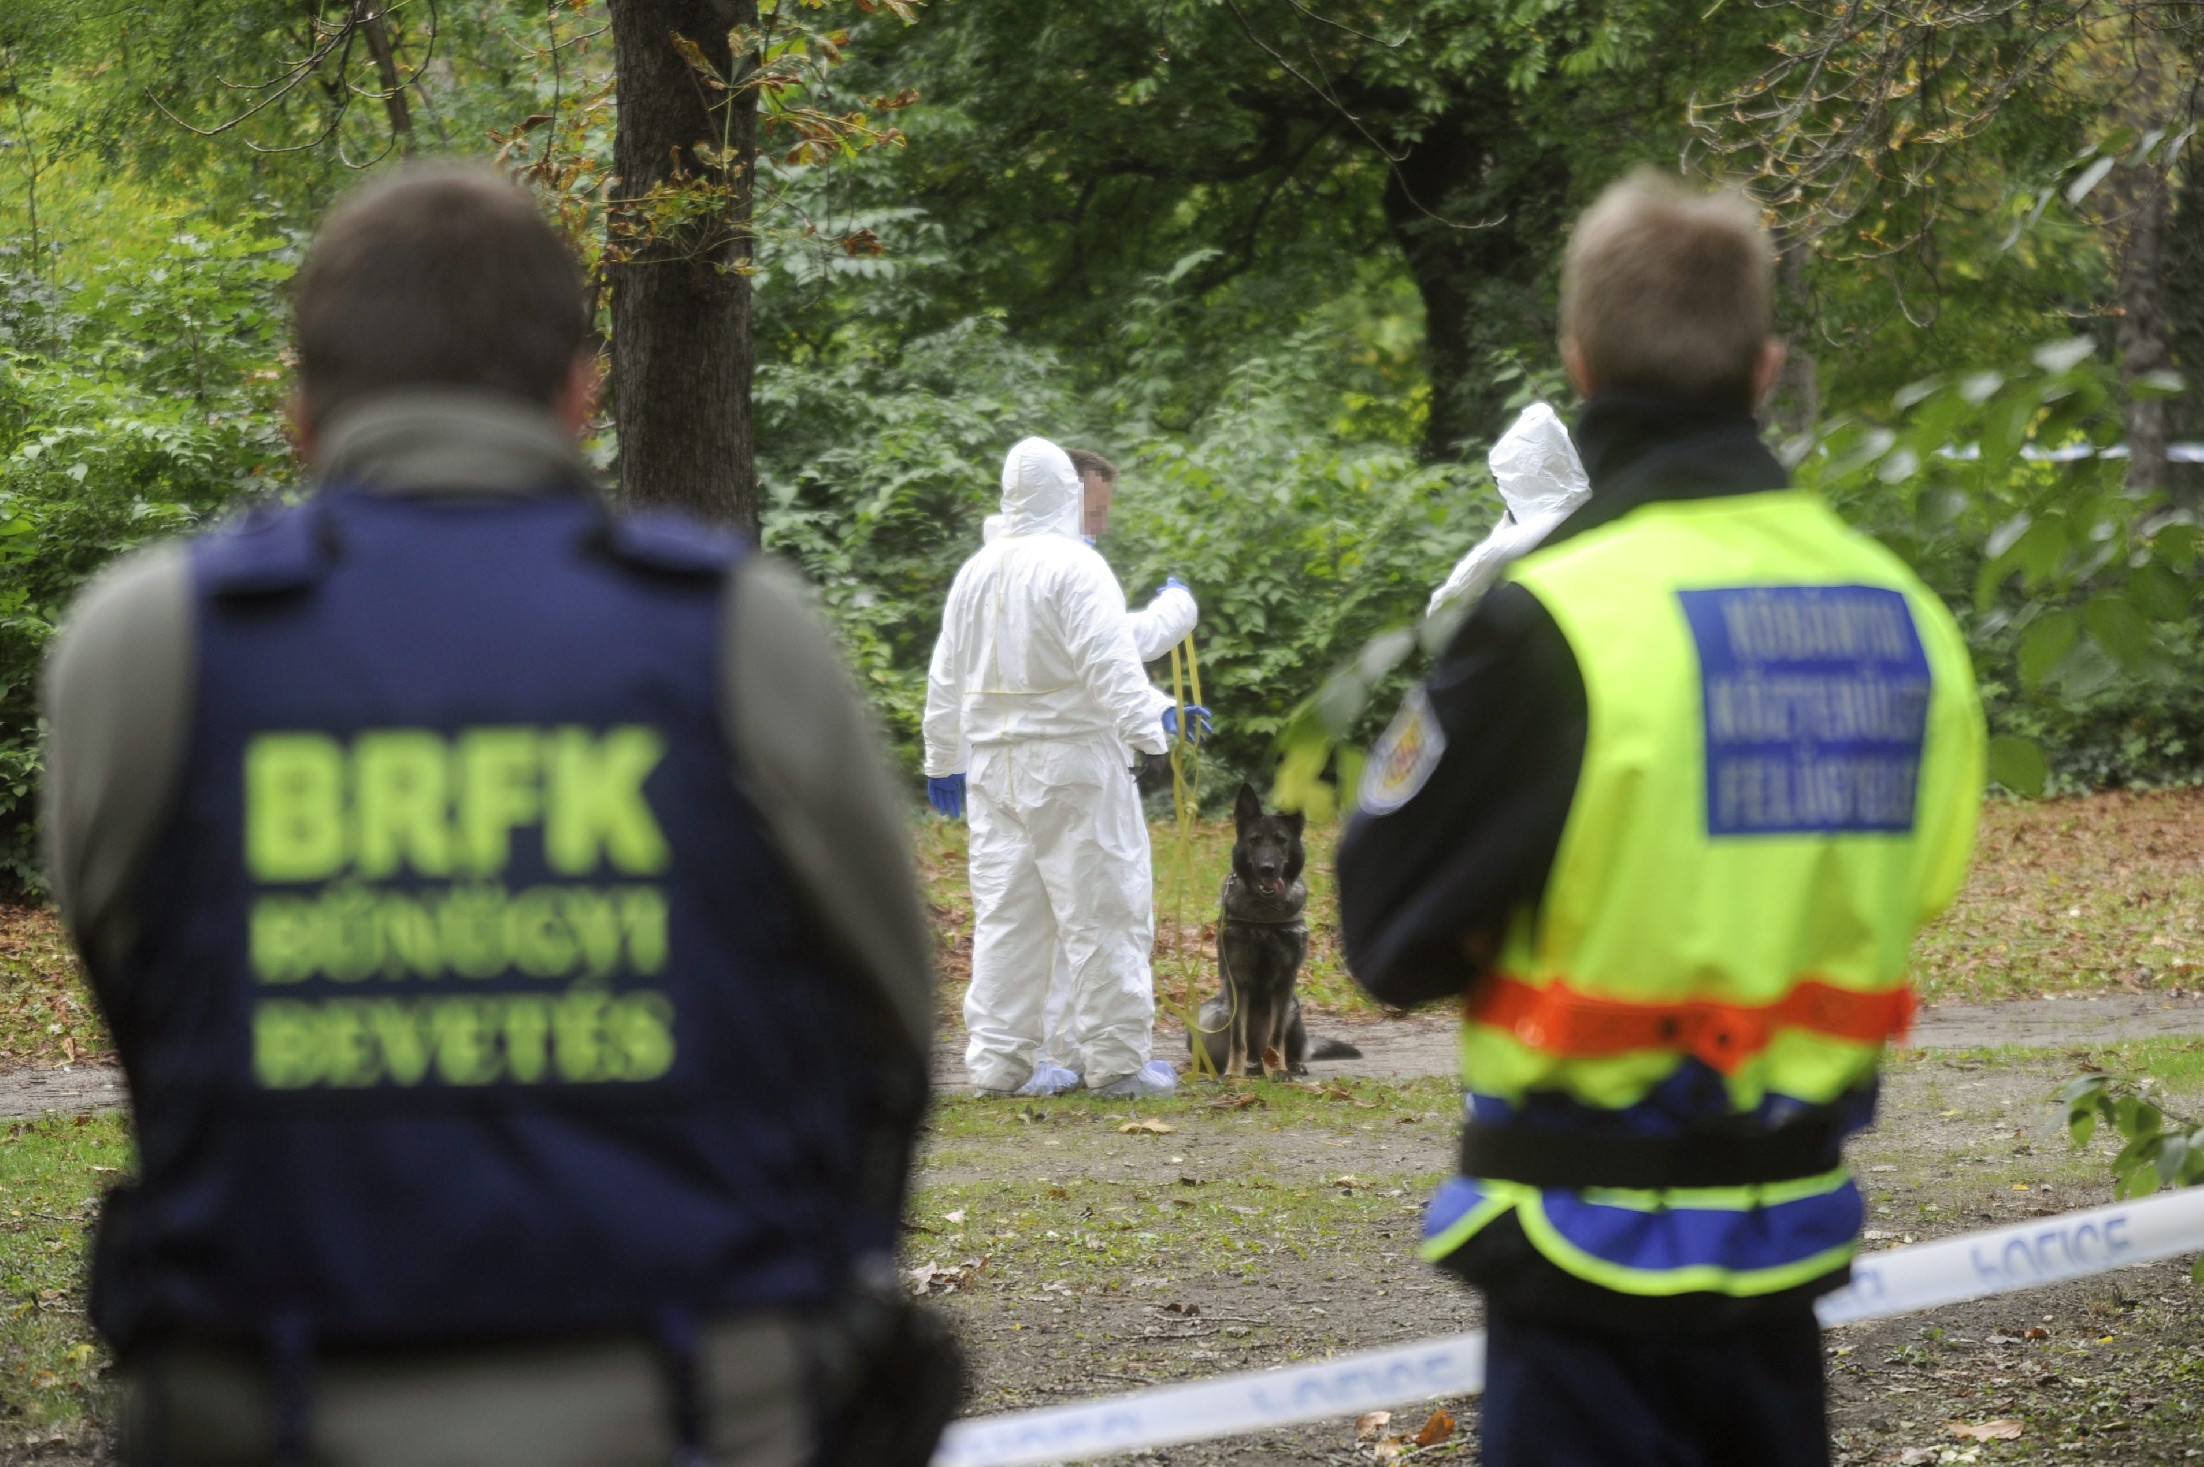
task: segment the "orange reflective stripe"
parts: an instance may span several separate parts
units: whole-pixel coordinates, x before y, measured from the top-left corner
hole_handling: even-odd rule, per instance
[[[1862,1044],[1880,1044],[1906,1033],[1917,1005],[1909,987],[1867,994],[1812,980],[1801,981],[1781,1001],[1759,1007],[1710,1002],[1638,1003],[1578,993],[1559,981],[1540,987],[1506,975],[1496,975],[1474,991],[1468,1007],[1471,1021],[1507,1030],[1525,1046],[1567,1058],[1598,1058],[1634,1051],[1667,1049],[1689,1053],[1726,1075],[1736,1073],[1750,1057],[1765,1049],[1778,1028],[1795,1028]]]

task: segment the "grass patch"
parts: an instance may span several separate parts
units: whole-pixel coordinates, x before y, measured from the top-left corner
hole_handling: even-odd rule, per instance
[[[120,1115],[108,1115],[11,1123],[0,1136],[0,1363],[0,1415],[10,1426],[75,1433],[92,1425],[109,1356],[95,1340],[85,1313],[85,1261],[100,1196],[132,1166],[132,1144]]]
[[[2026,1068],[2042,1076],[2045,1104],[2060,1085],[2087,1070],[2096,1069],[2136,1079],[2151,1078],[2174,1101],[2204,1102],[2204,1038],[2168,1036],[2137,1040],[2052,1048],[2010,1045],[1961,1050],[1897,1051],[1886,1057],[1886,1068],[1900,1066],[1929,1067],[1986,1066]]]
[[[1341,1135],[1372,1119],[1456,1122],[1461,1104],[1459,1085],[1449,1078],[1427,1077],[1396,1083],[1350,1078],[1318,1084],[1257,1079],[1210,1080],[1185,1079],[1174,1096],[1135,1103],[1100,1099],[1085,1091],[1027,1101],[1005,1101],[944,1094],[936,1100],[929,1123],[929,1138],[934,1144],[970,1139],[992,1139],[1032,1133],[1035,1127],[1073,1127],[1108,1120],[1158,1120],[1170,1125],[1228,1123],[1270,1130],[1328,1130]]]
[[[1435,1142],[1451,1134],[1459,1113],[1458,1091],[1450,1082],[1430,1078],[1397,1085],[1362,1080],[1313,1086],[1262,1081],[1190,1082],[1173,1099],[1130,1106],[1081,1095],[1019,1103],[953,1098],[936,1103],[913,1211],[912,1257],[951,1265],[976,1250],[1017,1274],[1038,1270],[1085,1286],[1120,1287],[1136,1272],[1247,1272],[1272,1252],[1299,1257],[1337,1242],[1341,1227],[1379,1217],[1403,1218],[1412,1236],[1413,1214],[1441,1175],[1427,1164]]]

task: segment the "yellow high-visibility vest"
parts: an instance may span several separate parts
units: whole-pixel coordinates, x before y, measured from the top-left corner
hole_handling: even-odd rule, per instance
[[[1734,1111],[1751,1112],[1768,1092],[1824,1103],[1870,1077],[1887,1034],[1904,1026],[1908,954],[1915,932],[1955,895],[1969,859],[1984,781],[1985,732],[1968,653],[1953,616],[1901,561],[1800,490],[1654,504],[1523,559],[1511,575],[1542,602],[1568,640],[1585,682],[1589,728],[1577,788],[1542,902],[1515,919],[1463,1037],[1464,1076],[1473,1091],[1512,1100],[1549,1088],[1601,1109],[1632,1105],[1694,1053],[1724,1073]]]

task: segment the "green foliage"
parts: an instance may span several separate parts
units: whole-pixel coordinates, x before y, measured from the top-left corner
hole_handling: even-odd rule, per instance
[[[2090,1143],[2100,1124],[2117,1134],[2123,1144],[2111,1163],[2115,1196],[2122,1200],[2149,1195],[2163,1187],[2187,1187],[2204,1179],[2204,1125],[2172,1115],[2150,1096],[2155,1084],[2148,1076],[2136,1082],[2101,1071],[2075,1077],[2055,1093],[2051,1121],[2066,1130],[2076,1150]],[[2204,1255],[2192,1267],[2192,1277],[2204,1283]]]
[[[2190,779],[2204,775],[2204,661],[2191,612],[2199,589],[2197,528],[2191,516],[2124,486],[2124,461],[2097,453],[2124,435],[2114,386],[2087,337],[2041,345],[2026,366],[1931,376],[1897,393],[1894,426],[1850,418],[1829,423],[1803,451],[1796,477],[1902,556],[1960,613],[1994,727],[1993,776],[2017,792]]]
[[[1211,754],[1229,769],[1261,779],[1292,710],[1315,693],[1326,670],[1372,634],[1409,621],[1464,548],[1490,523],[1499,503],[1482,468],[1422,464],[1404,447],[1344,442],[1326,430],[1327,409],[1335,398],[1319,342],[1303,340],[1280,355],[1243,363],[1222,401],[1184,437],[1153,432],[1137,442],[1108,548],[1137,603],[1172,573],[1192,586],[1203,607],[1197,635],[1206,696],[1221,721]]]
[[[43,1441],[52,1432],[80,1430],[86,1414],[103,1415],[113,1386],[102,1378],[113,1362],[92,1334],[85,1312],[85,1270],[98,1198],[135,1166],[134,1149],[123,1115],[109,1114],[10,1122],[0,1129],[0,1264],[0,1356],[9,1362],[0,1376],[0,1415],[9,1418],[12,1430],[34,1429]]]
[[[983,317],[914,343],[896,358],[817,369],[771,366],[759,374],[765,543],[800,562],[819,590],[876,705],[914,765],[927,664],[950,580],[981,542],[981,520],[997,506],[1001,452],[1032,431],[1113,454],[1125,470],[1104,549],[1138,605],[1171,573],[1189,582],[1202,606],[1197,642],[1206,694],[1220,724],[1206,758],[1260,778],[1287,713],[1314,691],[1326,667],[1376,629],[1406,621],[1497,509],[1482,469],[1422,465],[1402,446],[1343,441],[1332,425],[1352,404],[1327,343],[1311,335],[1238,368],[1221,400],[1182,434],[1151,425],[1091,432],[1100,415],[1076,395],[1058,358],[1011,345],[1000,323]],[[1211,790],[1231,788],[1222,774],[1205,780]]]
[[[980,547],[982,520],[996,507],[1002,454],[1016,439],[1040,431],[1077,443],[1080,420],[1053,354],[1013,346],[998,321],[982,317],[914,342],[891,358],[845,360],[823,368],[765,365],[756,379],[763,542],[800,563],[838,626],[859,678],[914,771],[928,662],[948,587],[960,563]]]
[[[759,161],[757,424],[766,539],[810,573],[883,717],[912,761],[927,657],[954,569],[978,546],[1004,448],[1029,432],[1104,450],[1126,468],[1109,554],[1137,604],[1166,573],[1186,578],[1203,603],[1199,643],[1220,728],[1211,791],[1286,757],[1281,789],[1319,813],[1443,626],[1417,626],[1425,594],[1498,510],[1480,467],[1422,461],[1496,430],[1530,396],[1557,396],[1551,294],[1568,214],[1635,160],[1669,161],[1724,98],[1802,99],[1785,135],[1841,146],[1860,107],[1874,151],[1814,232],[1788,216],[1781,307],[1794,345],[1819,356],[1818,401],[1848,414],[1799,446],[1801,477],[1911,562],[1961,613],[1991,710],[1995,777],[2020,792],[2204,776],[2204,657],[2193,519],[2125,492],[2119,461],[2026,459],[2022,449],[2111,444],[2124,435],[2110,370],[2071,347],[2017,367],[2033,341],[2085,329],[2110,346],[2117,236],[2099,217],[2123,177],[2105,159],[2169,166],[2180,132],[2104,130],[2110,52],[2049,69],[2037,40],[1974,28],[1902,88],[1801,94],[1784,79],[1815,24],[1788,11],[1635,0],[1558,8],[1538,0],[1163,0],[1148,6],[934,5],[786,0],[764,16],[803,24],[763,47],[767,152]],[[0,875],[29,872],[21,811],[38,773],[31,677],[58,608],[106,557],[290,478],[276,423],[284,322],[277,293],[315,212],[372,156],[500,146],[593,258],[604,243],[616,98],[603,0],[450,0],[378,10],[390,73],[358,8],[337,1],[83,5],[19,0],[0,22]],[[1762,150],[1739,166],[1789,187],[1805,157],[1717,121],[1710,132]],[[2173,229],[2178,260],[2199,260],[2192,141]],[[290,91],[245,90],[348,35]],[[1879,11],[1821,83],[1888,44]],[[2199,299],[2169,279],[2168,312],[2192,343]],[[2177,425],[2201,421],[2193,393],[2174,400]],[[1959,132],[1920,122],[1956,105]]]
[[[32,288],[0,269],[0,302],[16,302],[14,316],[0,322],[17,342],[46,349],[0,351],[0,885],[37,891],[42,887],[32,827],[35,787],[41,768],[36,697],[38,668],[61,615],[78,588],[113,557],[152,538],[193,527],[236,497],[270,493],[289,476],[290,454],[279,427],[274,356],[283,331],[275,293],[293,255],[290,243],[247,222],[222,233],[177,233],[143,253],[121,252],[93,267],[75,288]]]

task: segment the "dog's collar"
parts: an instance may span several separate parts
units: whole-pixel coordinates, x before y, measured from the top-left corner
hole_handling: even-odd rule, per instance
[[[1220,901],[1221,922],[1249,925],[1280,926],[1306,926],[1305,896],[1302,909],[1286,917],[1254,917],[1237,915],[1231,911],[1229,904],[1230,892],[1238,884],[1236,873],[1227,872]]]

